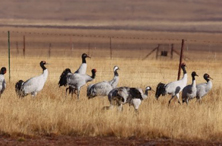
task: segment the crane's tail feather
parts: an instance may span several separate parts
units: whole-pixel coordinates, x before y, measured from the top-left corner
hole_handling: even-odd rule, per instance
[[[134,88],[130,88],[129,93],[130,96],[133,96],[130,98],[135,98],[143,100],[143,98],[141,94],[138,89]]]
[[[19,97],[24,97],[24,95],[21,89],[22,89],[22,86],[24,82],[23,80],[19,80],[15,85],[15,89],[16,93]]]
[[[157,86],[156,88],[156,92],[155,95],[156,99],[158,99],[160,95],[165,96],[166,95],[165,84],[160,82]]]
[[[62,73],[60,76],[60,79],[58,83],[60,88],[60,86],[66,86],[67,85],[67,81],[66,78],[69,72],[70,74],[71,72],[72,71],[68,68],[66,68]]]

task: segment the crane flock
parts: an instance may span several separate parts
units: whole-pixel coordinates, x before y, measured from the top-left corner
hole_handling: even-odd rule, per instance
[[[88,100],[97,96],[108,97],[109,103],[110,101],[110,106],[106,106],[102,109],[111,109],[116,105],[120,111],[124,110],[123,109],[123,105],[127,103],[134,106],[135,111],[137,111],[142,101],[148,97],[148,91],[153,89],[149,86],[146,87],[144,93],[141,88],[124,86],[122,87],[117,87],[119,80],[119,75],[118,73],[119,67],[114,65],[113,69],[114,77],[109,81],[102,81],[97,83],[91,84],[87,86],[87,94]],[[200,102],[203,97],[212,89],[212,78],[206,72],[202,77],[207,81],[204,83],[196,84],[195,76],[198,76],[194,70],[191,75],[192,79],[192,83],[189,85],[187,85],[187,78],[186,64],[182,62],[181,67],[183,71],[183,75],[182,79],[165,84],[161,82],[157,85],[155,95],[156,99],[159,99],[160,95],[165,96],[166,94],[170,94],[171,98],[168,103],[169,106],[172,99],[176,96],[179,104],[181,104],[179,96],[179,93],[182,92],[182,103],[186,102],[188,104],[189,100],[196,98]],[[81,98],[80,97],[80,92],[81,88],[89,82],[93,81],[96,76],[96,69],[91,69],[92,75],[86,75],[87,67],[86,58],[92,58],[85,53],[83,53],[81,57],[82,59],[82,63],[77,70],[72,74],[71,69],[67,68],[63,71],[61,75],[58,83],[59,87],[64,86],[68,86],[66,89],[66,96],[68,91],[71,94],[72,98],[74,94],[77,94],[77,99]],[[34,97],[42,90],[44,86],[48,76],[48,69],[44,66],[47,65],[46,61],[41,61],[40,66],[44,72],[38,76],[36,76],[31,78],[26,81],[20,80],[16,82],[15,87],[15,91],[19,98],[22,98],[29,94]],[[6,82],[4,76],[6,72],[6,67],[2,67],[0,71],[0,97],[1,97],[6,87]]]

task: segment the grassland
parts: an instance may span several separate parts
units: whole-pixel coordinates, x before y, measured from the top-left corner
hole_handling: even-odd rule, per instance
[[[136,137],[146,139],[156,139],[163,138],[176,139],[188,141],[213,141],[221,142],[222,133],[221,98],[221,50],[220,33],[186,33],[164,32],[151,32],[116,30],[89,30],[67,29],[28,28],[6,27],[0,27],[0,43],[1,59],[0,66],[6,66],[8,69],[7,30],[11,31],[11,79],[9,82],[9,70],[6,75],[7,88],[0,99],[0,134],[4,135],[17,136],[23,135],[36,136],[54,135],[102,137],[110,136],[122,138]],[[149,52],[159,44],[166,44],[164,49],[168,49],[167,45],[174,43],[176,51],[180,51],[181,39],[185,39],[185,48],[184,52],[190,59],[183,60],[187,65],[187,69],[189,76],[194,69],[199,76],[197,79],[197,83],[205,82],[202,77],[204,73],[208,73],[213,79],[213,89],[203,100],[201,104],[191,101],[189,105],[179,105],[175,99],[168,108],[167,106],[170,96],[162,97],[157,101],[154,96],[154,92],[149,92],[149,98],[143,101],[139,109],[139,114],[135,114],[133,107],[125,106],[123,112],[119,112],[115,109],[108,111],[102,111],[101,109],[109,104],[107,97],[97,97],[89,101],[86,96],[86,85],[82,88],[79,102],[69,96],[65,98],[65,87],[59,88],[57,83],[60,75],[65,68],[69,68],[73,71],[77,69],[81,63],[80,55],[84,52],[88,53],[92,58],[87,60],[88,66],[87,74],[93,68],[97,69],[96,79],[91,83],[94,83],[105,80],[110,80],[113,76],[113,66],[117,64],[120,68],[119,74],[120,76],[119,86],[127,86],[144,88],[149,85],[155,90],[157,84],[160,82],[168,83],[177,79],[178,62],[179,58],[176,54],[173,59],[159,56],[158,60],[155,59],[155,53],[144,60],[142,60]],[[49,76],[44,88],[35,98],[28,96],[23,99],[19,99],[16,95],[14,89],[15,83],[20,79],[25,80],[42,73],[38,63],[42,60],[48,61]],[[26,35],[26,55],[23,57],[23,36]],[[112,59],[110,56],[110,36],[112,36],[112,46],[113,50]],[[51,56],[49,56],[49,45],[51,42]],[[190,75],[187,82],[191,83]]]
[[[102,107],[109,105],[107,97],[97,97],[89,101],[86,96],[86,86],[81,89],[81,97],[79,101],[70,97],[65,97],[65,88],[59,88],[57,84],[60,73],[66,68],[76,69],[81,62],[80,58],[66,58],[61,61],[57,57],[45,58],[43,57],[17,58],[16,57],[11,59],[13,66],[13,72],[11,72],[12,77],[10,83],[6,73],[7,88],[1,99],[0,106],[0,128],[1,134],[5,133],[14,136],[23,134],[32,136],[41,135],[47,135],[51,134],[58,135],[87,136],[104,136],[127,137],[136,136],[136,137],[152,139],[163,138],[177,139],[193,141],[199,140],[216,141],[220,141],[222,134],[222,124],[221,107],[222,103],[221,96],[221,84],[217,81],[222,75],[217,73],[221,71],[220,66],[220,62],[215,61],[211,62],[207,61],[197,62],[187,62],[188,75],[195,69],[200,76],[197,79],[197,83],[204,82],[201,76],[207,72],[214,78],[212,91],[204,98],[201,104],[191,101],[190,105],[179,105],[175,100],[168,108],[167,104],[169,97],[161,97],[158,102],[154,97],[154,93],[150,92],[148,99],[142,102],[137,116],[132,108],[125,104],[123,112],[119,112],[115,109],[108,111],[101,111]],[[97,73],[96,78],[92,83],[111,79],[113,75],[112,70],[114,65],[120,66],[120,79],[119,86],[130,86],[144,88],[149,85],[155,89],[156,85],[161,81],[166,83],[176,79],[178,65],[177,61],[165,61],[147,60],[143,61],[135,59],[130,60],[118,58],[114,59],[105,58],[93,58],[88,61],[88,69],[87,73],[90,74],[90,68],[97,68]],[[51,64],[48,65],[49,73],[49,77],[43,90],[34,98],[28,96],[23,99],[19,99],[16,95],[14,89],[15,82],[19,79],[25,80],[33,76],[42,73],[39,64],[40,60],[45,60]],[[189,83],[192,81],[189,76]],[[137,65],[141,63],[142,61],[142,65]]]

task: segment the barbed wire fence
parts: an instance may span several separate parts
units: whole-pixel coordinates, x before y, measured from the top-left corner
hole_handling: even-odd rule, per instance
[[[179,60],[179,56],[181,44],[181,39],[169,39],[157,38],[139,37],[125,36],[125,37],[98,35],[82,35],[70,33],[47,33],[37,32],[15,31],[10,31],[10,57],[22,58],[32,57],[47,58],[56,57],[60,60],[64,60],[68,58],[76,57],[80,56],[83,51],[89,54],[93,57],[103,57],[107,59],[124,58],[133,58],[141,60],[144,59],[173,60]],[[222,47],[222,41],[194,40],[186,39],[184,47],[184,57],[191,61],[194,60],[200,60],[203,58],[209,60],[221,60],[221,56],[222,50],[219,49]],[[8,58],[8,31],[2,31],[0,34],[0,57],[6,59]],[[172,54],[172,48],[173,47],[174,51]],[[158,51],[153,49],[158,48]],[[199,54],[200,50],[203,53]],[[145,56],[150,55],[147,57]]]

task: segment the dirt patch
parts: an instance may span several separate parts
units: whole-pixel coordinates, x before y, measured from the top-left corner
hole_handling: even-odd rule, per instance
[[[0,145],[15,146],[13,145],[20,146],[24,145],[29,146],[35,146],[40,145],[55,146],[59,145],[68,146],[75,146],[80,145],[84,146],[93,145],[102,145],[117,146],[115,145],[122,146],[138,146],[136,145],[151,146],[169,145],[186,146],[191,145],[196,146],[200,145],[205,146],[214,145],[222,145],[222,141],[220,142],[200,141],[194,141],[196,142],[178,140],[166,139],[158,139],[152,140],[136,138],[137,137],[126,138],[106,137],[89,137],[59,136],[47,136],[35,138],[31,137],[18,137],[0,136]]]

